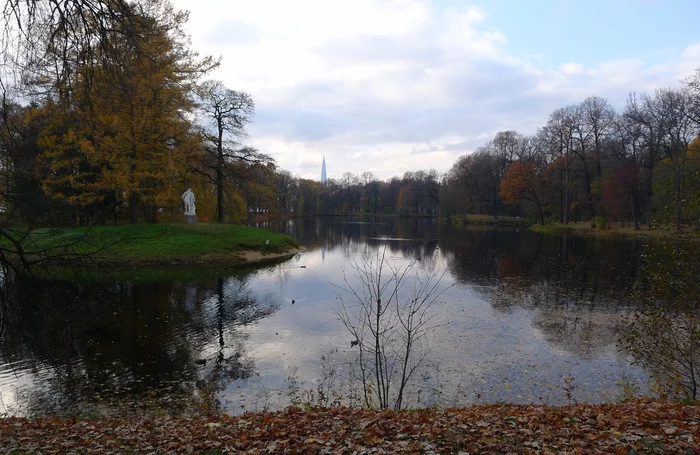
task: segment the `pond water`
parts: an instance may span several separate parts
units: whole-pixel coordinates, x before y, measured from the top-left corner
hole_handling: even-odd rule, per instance
[[[265,228],[286,231],[302,240],[305,250],[284,263],[246,271],[176,271],[164,276],[145,271],[132,280],[76,282],[43,279],[15,280],[0,313],[0,414],[37,416],[139,412],[144,407],[165,412],[218,409],[230,414],[286,406],[292,401],[323,401],[328,394],[349,404],[359,402],[360,385],[352,376],[358,348],[338,317],[345,273],[352,285],[354,264],[362,262],[363,255],[383,252],[392,264],[401,268],[413,263],[415,272],[442,274],[440,299],[431,307],[436,323],[419,350],[426,360],[413,378],[407,399],[409,406],[452,405],[491,402],[564,404],[571,401],[605,402],[621,397],[624,388],[645,392],[649,376],[617,349],[616,322],[629,308],[630,288],[639,271],[642,246],[639,241],[591,239],[537,234],[527,231],[445,227],[433,219],[385,219],[372,222],[330,218],[290,221]]]

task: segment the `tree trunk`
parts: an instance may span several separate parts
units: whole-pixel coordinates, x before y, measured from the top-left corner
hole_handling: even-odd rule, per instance
[[[224,177],[222,169],[217,169],[216,183],[217,191],[217,217],[218,223],[225,223],[226,221],[225,209],[224,198]]]
[[[640,230],[640,228],[638,218],[635,197],[634,191],[631,197],[631,212],[635,230]]]
[[[676,228],[677,232],[680,232],[682,228],[683,215],[682,180],[682,175],[678,165],[676,165],[675,176],[674,188],[675,210],[675,218]]]
[[[562,217],[562,221],[564,225],[568,224],[568,185],[568,178],[569,180],[568,170],[566,170],[564,190],[563,191],[563,199],[562,210],[563,210]]]
[[[217,217],[218,223],[225,223],[226,221],[224,198],[224,175],[225,157],[223,147],[223,140],[224,126],[220,118],[218,124],[217,158],[216,169],[217,204]]]
[[[138,220],[138,215],[137,211],[138,205],[138,196],[132,193],[129,197],[130,219],[130,223],[132,224],[136,224]]]
[[[146,222],[154,224],[157,223],[157,208],[155,204],[151,203],[145,203],[144,206],[144,217]]]
[[[591,186],[591,182],[590,175],[587,164],[583,161],[584,171],[584,175],[585,185],[587,200],[589,206],[591,219],[596,216],[596,209],[593,197]]]

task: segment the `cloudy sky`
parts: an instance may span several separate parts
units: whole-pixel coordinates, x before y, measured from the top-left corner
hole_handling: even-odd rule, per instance
[[[223,81],[228,88],[247,91],[256,101],[256,117],[249,129],[248,143],[275,157],[280,167],[299,177],[319,179],[322,157],[326,158],[329,178],[340,178],[345,171],[360,175],[367,170],[382,179],[421,169],[449,170],[458,157],[489,141],[497,131],[512,129],[529,135],[545,123],[551,111],[593,95],[606,97],[615,108],[622,109],[629,92],[652,92],[657,88],[675,86],[700,66],[700,2],[694,0],[187,0],[173,0],[177,8],[191,11],[188,27],[194,48],[201,53],[222,57],[222,65],[210,77]]]

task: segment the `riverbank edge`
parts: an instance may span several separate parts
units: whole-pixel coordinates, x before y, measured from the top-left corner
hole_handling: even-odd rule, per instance
[[[564,224],[560,223],[532,224],[527,220],[522,218],[504,216],[497,218],[486,215],[454,215],[449,217],[441,218],[442,223],[450,226],[470,228],[475,227],[508,228],[517,228],[528,229],[537,233],[557,235],[568,235],[599,238],[635,238],[647,240],[652,239],[671,239],[680,237],[684,239],[700,240],[700,226],[686,226],[681,234],[668,226],[660,225],[654,229],[644,228],[637,230],[628,226],[608,226],[604,229],[597,228],[589,221]]]
[[[58,267],[119,269],[153,267],[176,267],[241,268],[279,262],[289,259],[302,250],[301,241],[287,235],[243,225],[199,224],[190,226],[175,224],[155,224],[150,225],[97,226],[82,228],[46,228],[30,231],[23,241],[24,259],[33,261],[42,257],[33,257],[31,251],[43,251],[53,268]]]
[[[228,453],[484,453],[554,454],[611,453],[617,454],[664,453],[700,454],[700,407],[645,399],[618,403],[602,404],[576,404],[565,406],[494,404],[463,407],[386,411],[339,407],[307,409],[291,408],[278,412],[256,412],[234,417],[229,416],[159,417],[132,416],[90,419],[64,418],[46,418],[32,419],[8,417],[0,420],[0,453],[185,453],[213,455]]]
[[[605,238],[634,238],[646,240],[657,239],[671,239],[680,238],[690,240],[700,240],[700,232],[689,227],[680,233],[665,226],[661,226],[654,229],[648,229],[648,228],[636,230],[630,227],[616,227],[614,226],[603,229],[598,229],[594,227],[588,222],[580,222],[578,223],[562,224],[558,223],[542,225],[536,224],[530,226],[530,230],[537,233],[557,235],[571,235],[584,237]]]
[[[282,252],[265,252],[260,250],[250,249],[239,250],[227,257],[220,256],[212,257],[205,256],[199,257],[191,257],[140,259],[96,257],[90,260],[96,265],[114,270],[137,267],[142,268],[173,267],[196,267],[219,268],[243,268],[283,262],[293,257],[304,249],[300,247],[296,247]]]

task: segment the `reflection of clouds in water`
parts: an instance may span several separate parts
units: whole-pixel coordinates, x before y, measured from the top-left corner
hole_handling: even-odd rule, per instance
[[[197,290],[196,286],[187,286],[185,293],[184,304],[185,302],[185,310],[188,312],[192,312],[195,310],[197,302],[196,300]]]
[[[472,402],[495,401],[564,403],[566,398],[561,386],[564,373],[577,377],[577,396],[594,402],[613,397],[616,382],[625,375],[641,379],[641,374],[615,355],[611,318],[592,309],[580,310],[573,303],[567,313],[561,307],[562,296],[546,283],[535,285],[512,280],[501,286],[476,286],[460,284],[448,290],[435,308],[446,323],[432,332],[428,338],[430,364],[412,385],[411,404],[464,404]],[[250,404],[262,390],[275,390],[282,404],[286,391],[285,379],[294,367],[298,378],[306,387],[314,388],[319,375],[320,358],[328,349],[337,350],[336,358],[340,363],[352,361],[356,353],[350,347],[350,337],[334,316],[335,298],[340,292],[328,282],[342,283],[342,270],[352,271],[347,262],[358,256],[347,257],[341,250],[330,251],[323,267],[291,268],[285,271],[290,276],[279,289],[285,300],[297,298],[297,305],[285,304],[278,312],[248,330],[249,342],[260,375],[237,385],[235,395]],[[433,252],[432,260],[421,263],[431,270],[447,267],[448,259],[440,249]],[[271,285],[263,272],[255,277],[255,287],[262,290]],[[314,258],[305,258],[304,254],[319,255],[318,250],[301,254],[300,263],[314,264]],[[410,258],[391,255],[391,260],[405,265]],[[445,285],[452,283],[454,278],[447,275]],[[378,245],[364,248],[376,251]]]
[[[277,313],[248,328],[249,342],[260,375],[241,381],[226,391],[253,403],[262,392],[276,391],[284,403],[288,369],[296,366],[296,374],[306,387],[313,388],[319,376],[320,357],[330,349],[340,364],[353,360],[356,354],[350,347],[350,338],[335,316],[335,299],[341,292],[330,283],[343,284],[343,270],[352,274],[351,264],[365,254],[387,246],[387,256],[395,263],[404,265],[415,258],[419,271],[450,270],[443,284],[457,284],[447,291],[436,308],[446,324],[430,333],[430,365],[412,385],[411,404],[463,404],[471,402],[493,401],[566,403],[566,397],[562,387],[563,375],[571,374],[577,387],[574,399],[600,401],[613,398],[620,378],[627,377],[644,384],[643,373],[616,353],[613,323],[619,291],[625,288],[628,278],[619,271],[633,275],[635,271],[616,266],[615,257],[629,257],[618,250],[635,250],[633,244],[621,243],[615,248],[591,249],[588,241],[551,239],[526,233],[460,230],[441,233],[437,242],[391,240],[399,231],[385,225],[384,231],[362,231],[360,226],[335,228],[317,221],[318,232],[336,231],[318,244],[328,245],[324,257],[320,248],[310,249],[299,255],[294,264],[284,264],[284,281],[275,270],[256,274],[250,285],[263,292],[278,292],[283,305]],[[401,237],[411,238],[410,229],[403,229]],[[616,277],[597,280],[606,273]],[[436,239],[437,233],[420,236]]]
[[[605,313],[587,308],[560,308],[556,309],[536,311],[533,320],[533,326],[540,330],[548,343],[552,346],[588,359],[608,357],[617,353],[616,345],[617,339],[615,328],[619,320],[619,315],[615,313]]]
[[[158,381],[215,380],[227,412],[241,412],[264,402],[286,404],[286,380],[292,367],[305,388],[314,388],[320,375],[321,356],[332,353],[344,378],[358,351],[335,313],[344,271],[352,275],[352,262],[385,246],[391,262],[403,266],[415,259],[418,273],[447,270],[444,285],[454,284],[435,307],[442,325],[429,334],[430,363],[413,382],[411,404],[462,404],[474,401],[498,401],[563,403],[562,378],[566,373],[575,377],[577,399],[599,401],[610,397],[617,381],[626,376],[643,383],[643,374],[616,352],[613,325],[628,278],[637,269],[620,264],[619,257],[628,258],[634,249],[625,243],[602,247],[586,241],[553,239],[523,233],[459,230],[439,234],[440,241],[395,241],[389,237],[437,239],[437,223],[422,222],[417,228],[346,224],[337,226],[327,220],[310,220],[306,231],[311,247],[284,263],[223,278],[148,284],[114,283],[106,290],[86,288],[81,305],[75,304],[75,288],[64,289],[73,332],[85,336],[66,338],[63,331],[53,332],[60,314],[50,313],[58,306],[47,301],[38,318],[25,318],[52,337],[29,340],[57,365],[70,373],[89,366],[96,375],[85,379],[88,392],[103,379],[99,374],[116,374],[120,383],[158,387]],[[34,397],[50,397],[38,389],[49,388],[54,375],[36,358],[36,376],[26,365],[9,385],[27,388],[40,391]],[[8,398],[8,371],[9,367],[0,365],[0,390]],[[62,290],[54,285],[51,295],[54,301]],[[87,358],[86,354],[98,351],[99,357]],[[207,360],[205,365],[195,365],[195,359]],[[63,393],[54,386],[48,393]],[[380,241],[366,239],[385,235]]]
[[[458,357],[456,361],[445,356],[442,366],[445,394],[459,398],[461,403],[502,401],[524,403],[543,401],[553,404],[566,404],[566,396],[561,388],[563,375],[569,374],[575,378],[577,387],[574,399],[596,402],[612,399],[617,392],[617,383],[626,376],[641,384],[645,382],[645,376],[640,369],[630,367],[616,352],[613,327],[609,315],[591,313],[586,323],[599,325],[590,336],[601,338],[584,344],[587,335],[583,334],[570,341],[571,331],[540,329],[538,322],[546,321],[549,314],[535,309],[514,308],[506,313],[492,310],[483,292],[475,293],[470,301],[468,291],[461,310],[450,312],[451,325],[446,329],[445,341],[438,340],[433,346],[438,353],[450,350]],[[582,329],[586,325],[582,323],[577,326],[571,324],[565,327]],[[560,329],[555,316],[554,326]]]
[[[27,396],[32,389],[41,388],[43,379],[35,375],[36,371],[27,361],[6,362],[2,357],[3,362],[0,366],[0,416],[7,414],[8,415],[27,417],[31,411],[24,406],[27,400]]]

